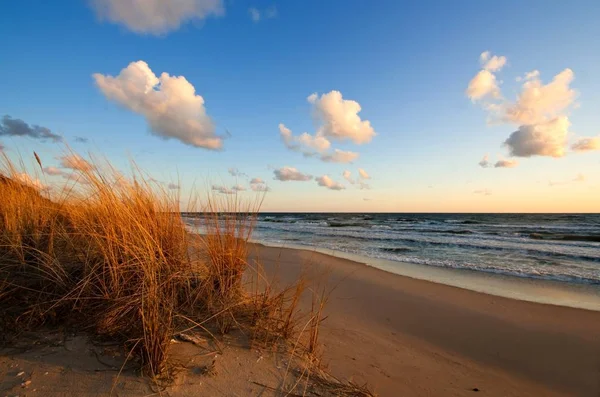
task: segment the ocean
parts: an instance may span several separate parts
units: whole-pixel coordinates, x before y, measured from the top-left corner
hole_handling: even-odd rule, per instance
[[[461,269],[528,278],[552,280],[571,283],[600,285],[600,214],[478,214],[386,213],[260,213],[252,239],[268,244],[283,246],[288,245],[312,247],[396,262],[399,267],[405,262],[435,267]]]

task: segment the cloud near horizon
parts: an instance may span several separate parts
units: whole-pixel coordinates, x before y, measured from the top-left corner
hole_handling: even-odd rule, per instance
[[[232,167],[228,169],[228,173],[232,176],[237,177],[248,177],[247,173],[241,172],[238,168]]]
[[[485,195],[483,196],[488,196],[492,195],[492,191],[486,188],[487,189],[481,189],[473,191],[474,194]]]
[[[584,137],[577,140],[571,147],[572,150],[576,152],[580,152],[595,151],[600,150],[600,136],[596,137]]]
[[[325,187],[331,190],[335,190],[337,191],[344,190],[346,187],[342,184],[338,182],[334,181],[327,175],[322,176],[315,179],[317,182],[319,186]]]
[[[294,167],[285,166],[281,168],[274,170],[274,179],[281,181],[308,181],[314,178],[312,176],[307,174],[303,174]]]
[[[92,0],[91,4],[99,19],[106,20],[125,27],[130,31],[141,34],[163,35],[171,31],[177,30],[182,25],[191,21],[201,21],[211,16],[221,16],[225,13],[223,0],[178,0],[174,1],[158,0]]]
[[[518,166],[519,162],[516,160],[509,160],[501,159],[496,162],[494,166],[496,168],[514,168]]]
[[[37,125],[31,125],[20,119],[15,119],[8,115],[2,117],[0,124],[0,136],[25,137],[42,140],[50,139],[54,142],[60,142],[63,140],[62,136],[54,133],[49,129],[45,127]]]
[[[133,112],[140,114],[144,116],[153,134],[164,139],[176,139],[188,145],[211,150],[220,150],[223,145],[223,138],[215,134],[215,128],[211,118],[207,115],[203,97],[197,94],[193,85],[183,76],[172,76],[164,72],[158,78],[153,72],[145,61],[138,61],[131,63],[115,77],[98,73],[92,74],[97,86],[106,98],[117,103]]]

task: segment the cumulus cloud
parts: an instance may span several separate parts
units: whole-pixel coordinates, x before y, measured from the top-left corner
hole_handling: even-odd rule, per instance
[[[123,26],[136,33],[160,35],[177,29],[182,25],[190,21],[201,21],[210,16],[219,16],[224,13],[223,0],[92,0],[91,4],[95,10],[98,17]]]
[[[74,140],[76,141],[74,142],[83,143],[87,143],[89,141],[88,138],[81,137],[77,136],[75,136]]]
[[[267,186],[265,181],[260,178],[256,177],[257,178],[252,178],[250,182],[250,189],[256,192],[265,192],[270,191],[270,188]]]
[[[505,56],[501,56],[491,55],[490,51],[484,51],[480,56],[480,62],[484,70],[487,70],[491,72],[496,72],[501,70],[505,64],[506,64],[507,60]]]
[[[61,165],[64,168],[85,172],[91,170],[95,167],[86,160],[80,156],[75,154],[67,155],[60,157]]]
[[[228,173],[232,176],[237,177],[248,177],[248,175],[247,174],[240,171],[239,169],[233,167],[228,169]]]
[[[317,130],[317,136],[322,136],[340,141],[349,140],[357,144],[364,144],[370,142],[376,133],[368,120],[362,120],[358,114],[362,109],[359,103],[355,101],[343,99],[341,92],[334,90],[328,93],[322,94],[320,98],[316,93],[310,95],[307,99],[314,107],[313,111],[315,119],[322,124]]]
[[[4,115],[0,122],[0,136],[8,136],[29,137],[35,139],[44,140],[48,139],[54,142],[60,142],[63,138],[59,135],[54,133],[49,129],[45,127],[37,125],[31,125],[20,119],[14,119],[8,115]]]
[[[487,70],[483,69],[478,72],[469,83],[467,88],[466,95],[474,102],[482,99],[488,97],[496,98],[500,96],[500,90],[495,75]]]
[[[223,186],[217,185],[212,185],[212,190],[224,194],[234,194],[237,192],[232,189]]]
[[[600,150],[600,136],[598,137],[586,137],[578,139],[571,147],[572,151],[580,152],[593,151]]]
[[[148,123],[152,133],[165,139],[177,139],[186,144],[191,146],[214,150],[222,149],[223,138],[215,134],[215,128],[211,118],[207,115],[203,97],[197,94],[193,85],[183,76],[172,76],[163,72],[158,78],[144,61],[131,62],[117,77],[97,73],[93,75],[97,86],[108,99],[113,101],[136,113],[143,115]]]
[[[288,149],[302,153],[306,157],[317,157],[325,162],[348,163],[355,161],[359,157],[359,153],[334,149],[333,152],[327,152],[331,146],[331,142],[326,138],[322,136],[314,136],[307,133],[306,132],[298,136],[294,136],[291,130],[283,124],[279,124],[280,136],[284,144]]]
[[[302,173],[293,167],[284,166],[284,167],[274,170],[274,179],[281,181],[308,181],[314,178],[310,175]]]
[[[567,149],[570,123],[568,117],[568,112],[575,103],[577,93],[570,86],[575,77],[572,70],[567,68],[556,75],[549,83],[545,84],[540,80],[540,71],[534,70],[517,79],[523,81],[521,89],[515,100],[510,101],[503,98],[497,85],[492,71],[499,71],[506,62],[504,57],[493,57],[487,52],[482,54],[480,60],[484,69],[479,73],[488,72],[492,77],[488,80],[494,83],[482,84],[471,86],[477,77],[473,79],[466,93],[474,100],[481,100],[483,108],[490,113],[490,120],[494,123],[516,124],[518,128],[504,142],[511,156],[518,157],[544,156],[557,158],[566,155]],[[484,159],[479,164],[484,167],[490,166]]]
[[[555,76],[551,82],[545,85],[541,81],[539,77],[539,73],[533,75],[524,82],[522,89],[515,102],[502,107],[503,111],[502,117],[505,121],[522,124],[535,124],[547,121],[563,115],[566,110],[574,103],[576,96],[576,92],[569,86],[574,78],[574,74],[572,70],[567,68]]]
[[[43,168],[44,173],[46,173],[47,175],[56,176],[61,175],[65,172],[60,169],[56,167],[50,166]]]
[[[316,180],[319,186],[325,187],[331,190],[337,190],[337,191],[346,189],[344,185],[338,182],[334,181],[327,175],[323,175],[323,176],[316,178]]]
[[[247,190],[246,187],[243,186],[239,184],[238,184],[234,186],[233,185],[232,190],[237,192],[241,191],[245,191]]]
[[[510,155],[518,157],[545,156],[554,157],[556,158],[565,156],[568,134],[570,123],[567,117],[559,117],[542,123],[526,125],[521,125],[516,132],[515,130],[504,143],[508,147]]]
[[[363,169],[359,168],[358,170],[360,178],[363,179],[371,179],[370,175]]]
[[[249,8],[249,14],[253,22],[257,23],[258,22],[265,19],[271,19],[277,17],[278,11],[277,13],[277,8],[275,6],[271,6],[262,11],[261,11],[255,7],[253,7]]]
[[[502,159],[498,161],[497,161],[494,166],[496,168],[514,168],[518,166],[519,162],[515,160],[508,160]]]
[[[491,166],[491,164],[489,160],[489,155],[486,154],[478,164],[480,164],[478,165],[484,168],[487,168]]]
[[[357,101],[343,99],[342,94],[338,91],[332,91],[320,96],[316,93],[311,95],[307,99],[313,106],[313,117],[318,126],[316,133],[312,135],[305,132],[298,136],[294,136],[291,130],[283,124],[279,124],[280,136],[285,145],[289,149],[300,152],[307,157],[317,157],[326,162],[349,163],[355,161],[360,153],[335,149],[331,151],[331,140],[342,141],[350,141],[356,144],[364,144],[370,142],[376,133],[368,120],[362,120],[358,114],[362,110],[360,105]]]
[[[351,163],[355,161],[359,157],[359,153],[355,152],[348,151],[344,151],[336,149],[331,153],[325,154],[320,157],[322,161],[326,162],[343,163]]]
[[[347,170],[345,170],[342,175],[343,175],[344,179],[350,183],[350,184],[354,184],[357,182],[353,179],[351,175],[352,175],[351,171]]]
[[[177,184],[174,183],[170,183],[167,185],[168,189],[175,190],[181,189],[179,188],[181,187]]]
[[[491,190],[487,189],[481,189],[473,191],[474,194],[478,194],[488,196],[492,194]]]

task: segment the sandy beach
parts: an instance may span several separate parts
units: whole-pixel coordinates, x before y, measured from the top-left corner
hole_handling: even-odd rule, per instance
[[[255,245],[253,256],[263,263],[268,274],[280,274],[282,282],[291,281],[306,267],[314,274],[326,274],[329,285],[335,286],[326,309],[328,317],[322,326],[322,341],[325,345],[324,360],[334,374],[368,382],[380,396],[449,396],[472,395],[475,389],[486,396],[549,396],[553,395],[600,396],[600,312],[520,301],[392,274],[362,264],[312,251],[270,247]]]
[[[326,282],[331,291],[321,329],[323,364],[335,376],[362,384],[367,383],[378,396],[467,396],[476,393],[487,396],[584,396],[597,397],[600,393],[600,312],[521,301],[393,274],[356,262],[312,251],[251,244],[250,259],[260,261],[269,277],[276,277],[282,285],[293,282],[304,272],[317,288]],[[54,332],[43,335],[42,343],[21,339],[22,345],[0,350],[0,389],[4,395],[85,396],[146,396],[161,395],[133,370],[127,368],[119,373],[124,353],[113,347],[103,347],[92,342],[84,335]],[[171,349],[172,360],[183,365],[173,383],[161,393],[172,396],[192,396],[200,394],[219,396],[280,396],[274,388],[287,377],[286,358],[235,344],[235,334],[230,342],[224,339],[222,352],[217,355],[212,346],[200,347],[185,343],[173,343]],[[207,375],[202,369],[214,364],[214,375]],[[308,302],[303,302],[303,310],[309,311]]]

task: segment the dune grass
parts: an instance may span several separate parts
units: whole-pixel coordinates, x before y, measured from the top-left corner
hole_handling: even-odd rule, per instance
[[[236,195],[210,196],[197,206],[199,210],[195,226],[202,234],[191,233],[180,213],[180,197],[134,167],[133,178],[125,178],[109,164],[100,164],[77,157],[69,183],[60,188],[46,189],[42,160],[34,154],[41,172],[30,175],[4,155],[0,160],[0,333],[6,339],[15,330],[37,329],[43,326],[66,326],[122,342],[145,374],[157,380],[170,374],[168,356],[171,339],[182,331],[200,330],[215,338],[236,328],[250,335],[251,343],[263,347],[287,346],[292,354],[298,356],[315,354],[325,297],[309,289],[306,278],[301,278],[293,285],[280,288],[262,274],[259,263],[248,263],[248,245],[263,196],[245,202]],[[301,315],[298,302],[308,291],[312,294],[312,311]]]

